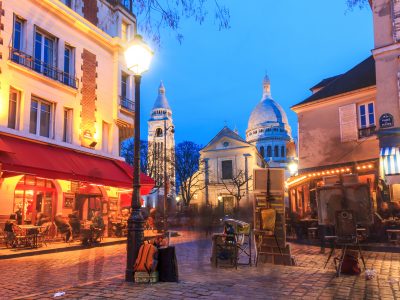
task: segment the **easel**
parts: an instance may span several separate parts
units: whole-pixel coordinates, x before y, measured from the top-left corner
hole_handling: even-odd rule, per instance
[[[356,225],[355,218],[353,211],[349,210],[344,210],[336,212],[336,220],[335,224],[337,236],[329,238],[335,238],[335,242],[330,252],[327,260],[324,266],[325,269],[334,252],[337,245],[341,247],[341,253],[339,259],[339,265],[336,265],[335,261],[336,276],[339,277],[340,276],[344,259],[349,246],[352,247],[357,247],[358,253],[363,263],[364,269],[365,271],[366,267],[364,258],[359,242]]]

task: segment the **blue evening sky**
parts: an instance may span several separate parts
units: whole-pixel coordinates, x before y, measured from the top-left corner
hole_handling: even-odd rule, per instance
[[[141,134],[143,138],[147,139],[147,121],[156,97],[160,80],[164,82],[167,97],[171,106],[176,130],[175,137],[177,142],[188,140],[205,145],[219,132],[225,124],[232,128],[236,127],[243,138],[250,114],[262,96],[262,81],[266,70],[271,78],[272,96],[287,112],[293,135],[297,137],[297,116],[289,108],[310,95],[309,88],[324,78],[342,73],[369,56],[373,47],[372,13],[369,8],[348,11],[344,0],[250,0],[246,1],[232,0],[224,0],[230,9],[231,19],[231,29],[220,31],[210,16],[209,20],[201,26],[193,21],[185,21],[181,24],[184,40],[181,45],[170,32],[164,32],[161,47],[155,51],[154,59],[150,71],[143,75],[142,84]]]

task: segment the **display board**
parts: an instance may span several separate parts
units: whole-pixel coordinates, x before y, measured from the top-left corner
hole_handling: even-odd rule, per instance
[[[353,185],[341,185],[329,186],[317,188],[317,196],[318,218],[320,225],[335,225],[335,215],[338,210],[353,210],[356,222],[358,225],[367,226],[373,224],[373,205],[368,184],[355,184]]]
[[[268,169],[258,169],[254,171],[254,229],[258,229],[261,227],[260,222],[261,222],[260,211],[266,208],[272,208],[276,210],[275,234],[276,234],[277,242],[273,236],[263,236],[262,243],[262,250],[263,254],[259,261],[283,265],[292,265],[292,259],[290,245],[286,243],[285,209],[284,198],[284,169],[278,168],[272,168]],[[276,245],[278,240],[279,247]],[[281,250],[282,254],[278,251]]]

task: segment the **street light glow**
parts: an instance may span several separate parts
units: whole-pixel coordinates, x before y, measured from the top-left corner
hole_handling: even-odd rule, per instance
[[[295,162],[291,162],[290,164],[289,162],[288,168],[291,175],[293,175],[297,173],[298,169],[298,164]]]
[[[125,57],[127,68],[131,71],[136,75],[140,75],[149,69],[151,61],[153,56],[153,52],[148,45],[144,43],[142,38],[140,35],[136,35],[135,37],[125,50]]]

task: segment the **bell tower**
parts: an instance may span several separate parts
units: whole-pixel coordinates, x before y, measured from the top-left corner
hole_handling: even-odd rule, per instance
[[[159,189],[157,192],[159,196],[164,195],[165,191],[164,181],[165,174],[167,179],[167,193],[174,197],[175,195],[175,151],[174,128],[172,116],[172,112],[165,94],[165,87],[161,81],[158,91],[158,95],[154,104],[148,124],[148,175],[155,180],[155,187]],[[164,172],[166,166],[166,174]]]

